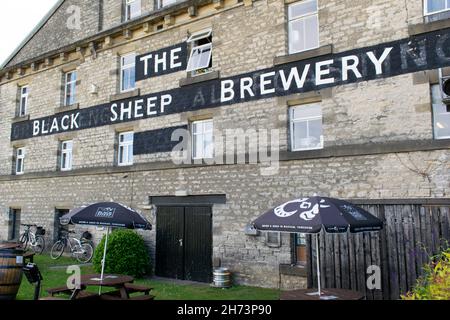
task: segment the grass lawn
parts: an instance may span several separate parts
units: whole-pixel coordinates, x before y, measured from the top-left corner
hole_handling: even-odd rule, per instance
[[[277,300],[279,297],[279,290],[240,286],[236,286],[229,289],[221,289],[213,288],[206,284],[183,284],[177,283],[167,280],[137,279],[134,283],[148,285],[153,288],[152,294],[155,295],[157,300]],[[35,262],[41,271],[43,277],[41,297],[47,296],[46,289],[65,285],[68,275],[64,266],[79,264],[76,260],[63,257],[56,261],[52,260],[48,255],[35,256]],[[34,288],[24,276],[18,296],[18,300],[28,300],[33,298]],[[95,273],[90,265],[81,268],[83,274]],[[94,287],[89,287],[88,291],[96,292],[98,289]]]

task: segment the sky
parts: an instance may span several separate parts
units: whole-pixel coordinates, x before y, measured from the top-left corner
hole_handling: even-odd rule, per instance
[[[15,0],[13,1],[1,1],[0,8],[0,66],[17,47],[28,35],[53,6],[59,0]]]

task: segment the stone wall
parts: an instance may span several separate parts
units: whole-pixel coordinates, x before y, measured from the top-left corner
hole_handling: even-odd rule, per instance
[[[120,172],[113,171],[115,133],[126,129],[138,132],[188,124],[190,119],[207,115],[213,117],[216,135],[228,129],[279,129],[281,150],[288,151],[288,100],[302,100],[302,96],[266,99],[200,111],[162,117],[10,143],[10,129],[17,103],[18,86],[28,84],[30,89],[29,106],[30,119],[51,115],[61,106],[62,73],[74,69],[78,71],[77,99],[80,109],[109,102],[110,96],[118,93],[119,56],[128,52],[145,53],[185,41],[188,34],[211,26],[213,30],[213,69],[225,77],[273,66],[274,57],[287,55],[286,8],[283,0],[256,1],[250,6],[229,0],[226,10],[210,10],[208,15],[190,18],[186,14],[182,23],[157,32],[135,31],[130,40],[124,40],[98,51],[97,55],[70,56],[67,62],[59,62],[22,77],[2,82],[0,87],[0,240],[6,239],[9,208],[22,208],[22,222],[44,225],[52,238],[55,208],[71,208],[98,201],[118,201],[139,209],[148,204],[148,196],[176,195],[179,190],[192,195],[227,194],[227,204],[213,206],[213,238],[214,256],[233,271],[239,283],[277,287],[280,281],[278,265],[291,263],[289,236],[283,235],[281,248],[272,248],[265,245],[263,236],[255,237],[246,236],[243,231],[246,224],[268,209],[288,199],[315,194],[334,197],[361,199],[440,198],[448,197],[450,186],[450,150],[421,151],[313,159],[282,161],[277,175],[262,176],[259,165],[225,165],[158,169],[156,162],[170,160],[168,153],[135,156],[135,163],[139,165],[155,163],[155,167],[124,169]],[[314,93],[323,106],[325,147],[373,143],[402,142],[433,139],[429,81],[416,82],[414,73],[400,76],[338,87]],[[421,22],[421,1],[370,0],[320,1],[320,45],[333,45],[334,53],[408,37],[408,24]],[[24,48],[12,63],[59,47],[96,32],[96,23],[87,19],[88,27],[82,29],[83,34],[60,31],[57,39],[54,30],[61,26],[66,6],[72,1],[67,1],[29,45]],[[187,78],[184,71],[140,81],[137,86],[143,94],[178,88],[180,79]],[[73,168],[81,171],[74,175],[56,175],[58,141],[74,139]],[[104,0],[104,30],[121,23],[120,1]],[[25,177],[11,177],[13,147],[26,146]],[[285,287],[305,286],[304,279],[283,275]],[[155,231],[143,232],[154,256]],[[81,3],[95,17],[95,2],[85,1]],[[151,222],[156,223],[154,213],[143,210]],[[150,11],[154,1],[142,1]],[[97,93],[90,93],[92,84],[98,87]],[[96,233],[96,242],[101,234]]]

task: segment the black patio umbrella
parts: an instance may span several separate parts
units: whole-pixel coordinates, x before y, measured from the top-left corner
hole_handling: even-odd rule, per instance
[[[383,228],[383,222],[372,214],[348,202],[334,198],[320,197],[315,196],[310,198],[301,198],[287,202],[267,212],[252,222],[255,229],[263,231],[316,234],[317,262],[318,290],[318,295],[321,296],[320,271],[319,251],[318,240],[318,235],[323,229],[328,233],[345,233],[349,231],[352,233],[378,231]]]
[[[102,265],[101,277],[100,281],[103,281],[104,275],[106,252],[110,230],[112,228],[140,229],[151,230],[153,226],[142,215],[133,209],[119,203],[107,202],[102,202],[87,206],[73,209],[67,214],[60,218],[61,224],[74,224],[94,226],[103,227],[107,228]],[[100,294],[101,292],[101,284],[100,286]]]

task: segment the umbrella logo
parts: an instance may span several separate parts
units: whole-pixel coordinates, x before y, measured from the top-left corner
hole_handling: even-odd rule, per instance
[[[309,198],[302,198],[304,199],[299,199],[288,202],[274,209],[275,214],[279,217],[286,218],[291,216],[299,212],[299,210],[304,209],[299,216],[300,218],[306,221],[310,221],[314,219],[319,212],[320,208],[329,208],[330,206],[325,204],[325,200],[322,199],[321,201],[313,206],[311,202],[309,202]],[[286,207],[291,204],[295,204],[299,202],[299,209],[291,211],[286,211]]]
[[[117,210],[114,208],[109,207],[105,208],[98,208],[97,213],[96,211],[95,217],[102,218],[106,218],[110,219],[114,217],[115,210]]]

